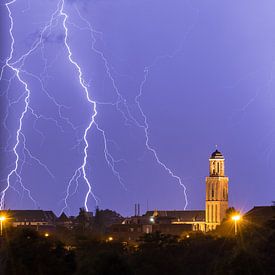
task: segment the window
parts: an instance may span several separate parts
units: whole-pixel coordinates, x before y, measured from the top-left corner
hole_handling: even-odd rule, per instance
[[[223,199],[226,200],[228,199],[226,187],[224,187],[223,190]]]
[[[215,221],[214,220],[214,206],[212,203],[211,208],[211,222]]]
[[[213,162],[212,165],[212,173],[214,176],[215,172],[215,162]]]
[[[215,205],[215,222],[217,222],[218,221],[217,216],[217,205]]]

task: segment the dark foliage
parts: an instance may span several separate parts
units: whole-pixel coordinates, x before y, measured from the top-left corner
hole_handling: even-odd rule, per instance
[[[39,235],[36,231],[28,229],[23,229],[19,230],[14,230],[8,234],[8,237],[2,245],[0,252],[1,266],[2,267],[1,274],[17,275],[18,274],[22,275],[37,274],[37,275],[44,274],[73,274],[75,267],[74,254],[64,249],[63,244],[59,241]]]
[[[1,265],[0,274],[40,275],[44,274],[109,275],[152,275],[157,274],[165,275],[171,274],[175,275],[194,274],[245,274],[275,274],[275,220],[272,220],[264,226],[246,225],[240,229],[240,233],[237,237],[208,234],[191,234],[182,238],[170,235],[166,235],[159,232],[142,236],[137,244],[130,245],[112,241],[108,241],[88,231],[80,234],[76,231],[66,232],[66,236],[62,239],[66,246],[58,240],[52,237],[47,238],[31,230],[14,229],[7,232],[5,240],[1,246],[0,253]],[[80,220],[79,224],[84,225],[87,221],[85,217],[83,224]],[[57,232],[56,236],[63,235]],[[65,241],[68,235],[68,242]]]

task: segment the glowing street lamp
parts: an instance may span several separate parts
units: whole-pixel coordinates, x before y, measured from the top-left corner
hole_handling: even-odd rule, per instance
[[[235,215],[233,216],[232,217],[233,222],[234,220],[235,234],[236,236],[237,234],[237,222],[240,221],[241,217],[240,215]]]
[[[111,236],[109,236],[106,241],[108,242],[112,242],[113,241],[113,237]]]
[[[0,216],[0,236],[2,236],[3,230],[3,223],[6,219],[6,217],[4,216]]]

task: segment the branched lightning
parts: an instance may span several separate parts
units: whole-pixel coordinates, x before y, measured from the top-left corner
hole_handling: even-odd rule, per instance
[[[19,160],[18,148],[20,141],[20,137],[22,130],[23,120],[28,109],[30,97],[30,91],[26,82],[21,78],[20,71],[19,69],[11,65],[10,64],[11,59],[13,58],[14,48],[14,44],[15,42],[12,31],[13,29],[13,20],[11,12],[9,5],[10,5],[16,2],[16,0],[14,0],[5,4],[8,11],[10,22],[10,27],[9,32],[11,39],[11,47],[10,54],[6,61],[4,66],[1,71],[1,78],[2,80],[2,75],[5,67],[7,67],[11,69],[15,74],[18,80],[23,86],[25,90],[24,107],[19,119],[19,126],[16,132],[16,142],[13,148],[13,152],[14,152],[16,158],[14,167],[10,172],[7,177],[7,184],[5,188],[1,191],[0,208],[1,209],[5,208],[4,207],[5,196],[7,191],[10,187],[11,185],[10,180],[11,182],[11,177],[14,175],[20,183],[23,189],[27,191],[31,199],[36,203],[32,197],[31,196],[30,192],[27,188],[26,189],[22,183],[22,179],[19,173],[18,174]]]
[[[130,122],[142,129],[145,137],[145,145],[148,151],[152,153],[156,161],[170,176],[176,180],[183,189],[184,193],[185,203],[184,209],[186,209],[188,204],[187,192],[186,187],[183,183],[182,179],[173,172],[160,158],[155,148],[150,144],[149,131],[149,126],[147,117],[140,103],[140,99],[143,94],[143,90],[144,86],[147,81],[149,74],[150,70],[154,67],[159,60],[166,58],[172,58],[178,54],[182,49],[182,42],[180,45],[172,54],[164,55],[156,57],[150,66],[146,66],[144,69],[144,76],[140,84],[139,88],[138,93],[135,97],[135,103],[143,120],[143,124],[139,122],[132,113],[127,103],[127,101],[120,92],[112,75],[109,62],[106,57],[104,53],[96,47],[96,41],[95,34],[99,32],[94,29],[89,21],[81,15],[80,11],[76,8],[77,12],[79,16],[86,24],[90,33],[92,43],[92,50],[101,57],[104,64],[106,73],[108,76],[117,95],[117,99],[116,103],[111,105],[115,105],[118,111],[121,112],[126,122]],[[193,24],[186,33],[184,39],[185,40],[188,35],[194,27]],[[120,104],[122,104],[126,112],[119,108]],[[197,13],[198,16],[198,10]]]
[[[185,199],[185,203],[184,210],[186,209],[188,205],[187,188],[183,183],[182,179],[171,170],[160,158],[155,148],[151,145],[150,141],[149,132],[150,131],[147,117],[141,106],[140,99],[142,97],[143,93],[144,86],[149,76],[150,70],[161,60],[167,58],[173,58],[182,51],[183,43],[187,38],[192,30],[195,28],[195,24],[197,21],[196,19],[195,22],[189,27],[184,36],[183,39],[178,48],[171,54],[157,56],[152,63],[144,68],[144,75],[143,79],[140,84],[138,94],[136,95],[135,100],[137,106],[143,119],[143,124],[141,124],[136,120],[137,124],[143,129],[145,136],[145,140],[146,148],[154,155],[155,159],[160,166],[164,168],[165,171],[169,173],[170,176],[176,180],[183,189]],[[199,15],[199,10],[195,9],[197,19]],[[190,1],[191,8],[193,8]]]
[[[89,124],[85,129],[83,138],[78,140],[78,147],[83,140],[85,145],[83,150],[84,156],[82,164],[74,173],[67,187],[65,200],[65,206],[62,210],[68,208],[67,201],[70,196],[70,190],[72,182],[76,181],[76,188],[72,195],[76,192],[79,178],[82,176],[88,188],[84,203],[86,210],[88,210],[87,201],[91,194],[97,203],[97,197],[93,194],[86,170],[89,144],[87,137],[89,130],[94,126],[101,134],[103,138],[105,160],[115,176],[117,177],[121,185],[125,188],[123,181],[119,173],[114,167],[117,162],[111,154],[108,148],[108,140],[105,131],[101,128],[95,120],[97,113],[96,105],[97,103],[90,98],[87,85],[85,83],[81,69],[77,62],[73,58],[71,49],[68,43],[68,26],[67,28],[68,15],[64,10],[64,6],[65,2],[61,0],[58,3],[57,8],[52,15],[50,21],[46,24],[41,32],[39,37],[33,44],[30,49],[15,61],[12,62],[14,50],[15,39],[13,35],[13,30],[14,22],[11,11],[9,6],[17,1],[14,0],[7,3],[6,7],[8,11],[10,22],[10,28],[9,32],[11,39],[11,43],[10,54],[2,68],[1,67],[0,78],[2,81],[5,69],[8,68],[14,72],[14,76],[10,77],[6,92],[8,91],[11,82],[15,76],[25,89],[25,92],[15,101],[10,103],[10,106],[17,103],[24,98],[24,109],[19,119],[19,126],[16,133],[16,142],[12,150],[16,158],[14,167],[10,172],[7,178],[7,185],[1,192],[1,203],[0,207],[3,208],[5,196],[9,188],[16,189],[11,184],[11,177],[15,175],[23,190],[27,192],[31,200],[34,201],[29,190],[24,187],[20,174],[26,158],[25,153],[31,159],[35,161],[46,170],[51,177],[54,178],[53,174],[46,165],[32,154],[30,150],[26,148],[26,139],[22,131],[23,121],[27,112],[35,118],[35,122],[40,119],[51,121],[64,133],[62,125],[56,119],[39,114],[34,108],[30,106],[30,100],[31,92],[26,81],[23,81],[22,74],[27,75],[39,81],[42,91],[50,101],[54,104],[58,111],[59,118],[64,121],[75,131],[78,130],[76,126],[72,124],[70,120],[62,115],[62,108],[68,108],[57,102],[53,96],[45,89],[42,79],[37,75],[26,71],[22,69],[27,58],[41,45],[41,53],[45,64],[44,71],[41,76],[47,76],[48,62],[44,54],[44,41],[46,38],[46,31],[50,35],[53,27],[57,26],[59,17],[63,17],[62,24],[65,36],[64,41],[65,46],[68,53],[68,60],[74,65],[78,72],[79,82],[85,92],[86,99],[92,107],[92,116]],[[23,163],[19,170],[19,164],[20,158],[18,148],[21,143],[23,146]],[[43,141],[45,137],[42,132],[37,129],[34,123],[34,128],[41,136]],[[4,120],[4,127],[9,131],[6,122],[8,115],[8,111]],[[126,115],[124,120],[127,120]]]
[[[68,54],[68,58],[70,62],[74,65],[78,73],[79,82],[85,93],[86,99],[90,103],[92,110],[92,114],[91,119],[89,123],[84,132],[83,140],[85,144],[84,149],[84,156],[83,161],[80,167],[76,169],[72,178],[70,179],[65,200],[65,207],[61,210],[64,211],[67,206],[67,200],[69,195],[69,191],[72,181],[76,180],[77,182],[79,172],[81,173],[86,184],[87,184],[88,190],[85,197],[84,204],[86,210],[88,211],[88,207],[87,203],[90,195],[93,197],[98,205],[98,201],[92,190],[91,184],[87,176],[86,168],[88,155],[89,143],[87,137],[88,134],[93,125],[97,125],[95,126],[98,127],[97,123],[95,122],[95,118],[97,114],[97,105],[95,101],[90,97],[88,89],[83,78],[83,74],[81,69],[77,62],[73,59],[73,55],[70,47],[68,43],[68,26],[67,28],[68,14],[64,10],[64,0],[62,0],[61,3],[60,14],[63,18],[62,24],[64,29],[65,35],[64,41]],[[104,130],[103,133],[104,135]]]
[[[68,199],[76,192],[78,184],[78,180],[80,177],[80,173],[82,174],[83,178],[87,185],[88,189],[84,201],[85,209],[88,210],[88,204],[87,206],[89,196],[92,195],[92,196],[98,205],[98,200],[95,195],[92,191],[91,184],[87,176],[87,163],[89,144],[87,137],[90,130],[93,126],[101,133],[103,139],[104,147],[104,153],[105,159],[108,165],[124,189],[126,189],[122,178],[117,170],[116,171],[115,164],[120,161],[114,159],[108,148],[108,140],[105,132],[98,124],[95,119],[98,113],[97,108],[98,103],[89,96],[88,86],[85,82],[83,77],[83,73],[78,63],[73,59],[73,55],[70,47],[68,43],[68,20],[69,16],[64,10],[64,0],[63,0],[61,6],[60,15],[64,17],[63,22],[63,26],[65,34],[64,42],[68,53],[68,58],[70,62],[74,65],[78,72],[78,76],[79,82],[84,91],[87,101],[91,104],[93,114],[92,114],[90,122],[87,128],[85,129],[83,139],[85,144],[84,151],[84,156],[82,165],[76,169],[72,177],[69,181],[66,191],[66,195],[64,199],[65,205],[61,211],[62,213],[68,206]],[[117,108],[123,116],[126,122],[128,119],[124,112],[119,106],[122,99],[116,88],[119,99],[115,104],[111,103],[102,103],[107,104],[116,105]],[[75,191],[70,195],[70,190],[73,182],[77,182],[76,183]],[[108,70],[108,74],[110,77],[110,73]],[[108,67],[107,63],[104,64]],[[114,85],[114,79],[113,82]]]
[[[0,192],[0,209],[3,209],[5,205],[5,200],[6,192],[10,189],[18,191],[11,183],[12,176],[16,178],[15,183],[19,182],[20,185],[23,191],[22,196],[23,196],[25,191],[33,203],[37,208],[38,204],[31,194],[30,190],[24,186],[21,175],[22,169],[26,161],[26,153],[29,158],[39,164],[54,180],[54,176],[48,167],[39,159],[33,155],[26,145],[26,138],[23,132],[23,121],[27,113],[28,112],[34,116],[36,120],[39,119],[43,119],[53,121],[60,129],[60,126],[56,120],[36,113],[30,104],[31,91],[27,83],[23,78],[22,74],[28,74],[26,71],[22,70],[26,59],[28,57],[37,49],[40,44],[43,44],[44,35],[47,30],[52,27],[56,12],[54,12],[49,23],[44,27],[38,39],[33,44],[29,51],[21,56],[18,60],[12,62],[14,51],[15,38],[13,34],[14,20],[9,6],[15,3],[17,0],[13,0],[5,4],[8,14],[10,22],[9,34],[11,39],[10,53],[3,66],[0,73],[0,80],[7,80],[3,78],[3,76],[6,69],[10,69],[13,73],[12,77],[8,81],[8,86],[5,93],[9,90],[11,82],[15,77],[24,88],[24,92],[14,101],[9,103],[9,108],[13,104],[20,102],[23,98],[24,104],[23,110],[20,114],[19,119],[19,125],[16,131],[16,141],[11,151],[12,151],[15,156],[15,161],[14,166],[9,173],[6,180],[6,187]],[[19,145],[22,144],[23,150],[23,159],[20,160]],[[47,93],[47,95],[59,108],[59,115],[61,106]],[[7,110],[4,120],[4,126],[7,130],[6,121],[9,114]],[[45,93],[46,91],[42,85],[42,89]]]
[[[65,0],[58,0],[57,8],[52,14],[50,19],[40,33],[39,37],[33,43],[30,49],[16,60],[14,62],[14,49],[15,39],[13,34],[14,20],[10,7],[13,4],[18,0],[13,0],[5,4],[7,9],[10,22],[9,34],[11,39],[10,53],[0,71],[0,80],[5,80],[3,76],[6,69],[12,70],[13,74],[8,81],[7,89],[2,94],[9,92],[11,82],[16,78],[24,88],[24,92],[15,100],[9,104],[9,107],[20,102],[24,102],[23,110],[20,114],[19,121],[19,125],[16,131],[16,138],[12,151],[15,157],[15,162],[6,179],[7,184],[0,194],[0,209],[4,209],[5,198],[7,191],[11,189],[19,193],[15,187],[11,182],[14,176],[16,184],[18,182],[24,192],[26,192],[35,205],[38,206],[29,189],[24,186],[21,174],[22,170],[27,158],[35,162],[39,165],[48,173],[51,178],[55,178],[47,165],[34,155],[27,146],[26,141],[26,137],[23,132],[23,124],[27,113],[33,117],[34,121],[33,127],[44,140],[45,135],[35,127],[38,120],[44,120],[52,122],[61,132],[65,132],[62,122],[70,126],[75,133],[78,128],[66,117],[62,113],[62,109],[69,108],[58,102],[44,86],[45,77],[48,77],[48,61],[44,53],[44,43],[54,27],[61,22],[62,28],[64,35],[64,44],[68,60],[74,68],[76,70],[79,84],[84,93],[85,98],[89,104],[91,113],[88,124],[75,147],[79,147],[83,143],[83,158],[80,165],[73,171],[72,175],[67,184],[65,198],[63,199],[64,205],[62,212],[69,208],[68,203],[69,198],[74,195],[77,191],[80,179],[84,181],[88,189],[85,195],[84,202],[85,209],[88,211],[88,202],[91,195],[98,205],[98,199],[93,192],[91,183],[88,176],[88,162],[89,145],[88,136],[93,128],[101,134],[103,142],[103,153],[107,164],[122,187],[126,189],[124,182],[119,172],[116,168],[116,164],[121,161],[114,158],[109,149],[108,145],[110,142],[104,129],[98,123],[96,118],[98,113],[97,105],[110,105],[114,106],[124,119],[126,125],[133,125],[141,129],[144,135],[146,148],[153,156],[156,162],[183,188],[185,200],[184,210],[188,204],[186,189],[182,179],[173,172],[161,159],[157,151],[150,141],[150,129],[147,117],[141,105],[140,99],[143,95],[144,88],[151,70],[161,58],[173,58],[177,53],[181,51],[182,45],[171,55],[157,56],[150,66],[144,67],[143,77],[134,100],[135,106],[139,112],[141,122],[137,119],[128,103],[126,99],[120,91],[113,75],[113,70],[104,52],[96,47],[97,40],[95,34],[99,32],[94,29],[88,20],[83,17],[77,8],[78,16],[85,22],[90,33],[92,51],[100,57],[104,65],[105,71],[111,83],[117,98],[115,102],[99,102],[93,99],[89,93],[89,86],[85,81],[82,68],[74,57],[68,38],[70,29],[69,24],[77,25],[69,21],[69,15],[65,10]],[[58,119],[40,114],[38,109],[30,105],[31,93],[31,89],[27,82],[23,76],[27,76],[39,82],[42,91],[55,107],[58,114]],[[23,69],[26,59],[40,47],[44,63],[44,70],[42,74],[38,75],[27,71]],[[7,112],[4,122],[4,125],[8,131],[6,123],[9,113]],[[30,8],[29,1],[26,11]]]
[[[137,96],[135,98],[136,105],[137,105],[141,115],[142,115],[143,120],[143,124],[141,124],[137,122],[139,126],[143,129],[145,136],[145,140],[146,148],[153,154],[155,159],[160,166],[164,168],[166,172],[168,172],[170,176],[178,181],[179,185],[183,188],[185,200],[185,204],[184,209],[186,209],[188,205],[188,202],[186,186],[183,184],[182,179],[178,176],[162,161],[161,160],[155,148],[150,144],[149,133],[149,126],[147,117],[144,112],[142,108],[140,103],[140,99],[143,93],[143,89],[149,75],[150,68],[155,64],[153,62],[153,65],[148,67],[145,67],[144,72],[144,77],[139,87],[139,92]]]

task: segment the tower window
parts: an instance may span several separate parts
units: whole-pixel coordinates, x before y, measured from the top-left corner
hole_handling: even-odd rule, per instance
[[[224,186],[223,191],[223,199],[226,200],[228,199],[227,192],[226,188]]]
[[[212,173],[214,176],[215,172],[215,162],[213,162],[212,165]]]
[[[214,220],[214,206],[212,203],[211,208],[211,222],[215,221]]]

